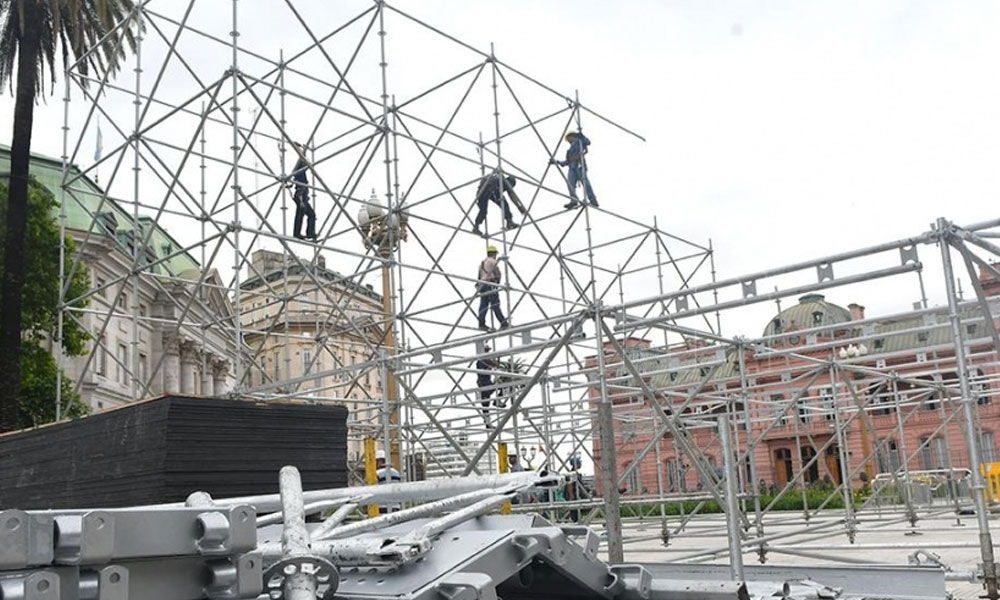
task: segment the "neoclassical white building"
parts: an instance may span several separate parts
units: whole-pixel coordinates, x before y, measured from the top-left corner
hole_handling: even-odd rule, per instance
[[[383,384],[379,369],[372,366],[382,342],[382,297],[366,285],[361,285],[327,267],[322,255],[312,261],[266,250],[257,250],[251,256],[252,269],[240,288],[241,321],[248,353],[246,387],[251,393],[258,391],[266,395],[289,395],[343,404],[349,411],[348,461],[361,461],[364,437],[379,436]],[[344,368],[350,371],[336,376],[321,376],[329,371]]]
[[[132,401],[168,394],[207,396],[227,395],[234,387],[234,362],[236,339],[233,333],[234,309],[215,270],[204,272],[196,259],[148,216],[135,217],[116,200],[104,197],[104,190],[73,167],[71,173],[78,177],[68,193],[62,190],[62,161],[33,154],[30,172],[65,205],[66,231],[77,243],[78,266],[86,269],[90,283],[89,304],[83,309],[67,311],[64,318],[75,319],[91,336],[89,353],[75,357],[56,357],[65,372],[78,386],[82,400],[93,410],[107,409]],[[9,172],[9,147],[0,146],[0,172]],[[136,273],[133,277],[134,247],[143,240]]]

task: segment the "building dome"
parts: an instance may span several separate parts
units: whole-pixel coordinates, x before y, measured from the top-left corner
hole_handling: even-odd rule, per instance
[[[851,312],[845,308],[826,301],[824,296],[820,294],[808,294],[799,298],[799,303],[778,313],[767,325],[764,332],[763,336],[771,336],[792,331],[832,325],[851,321]]]

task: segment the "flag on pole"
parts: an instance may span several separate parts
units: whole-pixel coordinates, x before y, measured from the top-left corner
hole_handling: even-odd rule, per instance
[[[102,134],[100,126],[100,117],[98,117],[96,139],[94,157],[94,161],[96,162],[100,161],[102,154],[103,147],[102,142]]]

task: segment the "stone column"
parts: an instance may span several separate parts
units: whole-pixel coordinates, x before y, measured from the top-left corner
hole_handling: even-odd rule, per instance
[[[229,361],[224,359],[218,359],[212,363],[213,385],[214,394],[217,396],[223,396],[229,392],[228,378],[231,366]]]
[[[180,340],[174,332],[167,332],[163,334],[163,341],[162,345],[164,356],[161,369],[162,371],[162,390],[165,395],[174,395],[180,393]]]
[[[184,340],[181,344],[181,353],[180,357],[181,365],[181,375],[180,390],[182,394],[193,395],[197,393],[196,371],[199,361],[198,352],[195,343],[189,340]]]
[[[215,396],[214,385],[214,362],[218,359],[215,355],[205,352],[205,356],[202,363],[203,367],[201,374],[201,395],[207,397]]]

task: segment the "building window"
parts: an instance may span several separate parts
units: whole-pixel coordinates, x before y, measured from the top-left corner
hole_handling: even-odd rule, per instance
[[[921,470],[934,470],[942,467],[937,462],[934,453],[933,443],[937,440],[926,437],[920,437],[920,450]]]
[[[967,334],[971,335],[975,335],[977,331],[977,324],[973,323],[966,325]]]
[[[793,477],[793,467],[791,450],[787,448],[779,448],[774,451],[774,457],[776,484],[781,487],[788,483]]]
[[[823,317],[823,311],[813,311],[812,314],[812,322],[814,326],[818,326],[822,325]]]
[[[894,472],[900,468],[900,459],[898,447],[895,440],[887,440],[880,438],[877,448],[877,460],[880,473],[885,473]]]
[[[98,295],[102,298],[107,298],[106,281],[101,278],[97,278],[97,283],[96,283]]]
[[[140,303],[139,308],[139,316],[142,317],[146,317],[147,315],[147,309],[146,305]]]
[[[809,421],[808,402],[807,397],[803,395],[803,396],[799,398],[796,404],[796,408],[799,421],[802,423],[808,423]]]
[[[97,340],[97,344],[94,350],[96,354],[95,358],[96,362],[96,374],[105,377],[107,374],[107,355],[106,336],[102,335]]]
[[[310,372],[312,358],[310,350],[303,350],[302,355],[302,373],[304,374]]]
[[[978,405],[985,405],[990,404],[991,400],[987,384],[983,372],[978,369],[973,369],[971,372],[971,391]]]
[[[140,385],[146,385],[147,369],[147,355],[143,353],[139,353],[137,370],[138,372],[138,378]]]
[[[929,332],[925,331],[921,331],[917,333],[917,340],[920,342],[927,342],[929,339]]]
[[[782,329],[782,322],[780,318],[775,318],[772,323],[774,328],[775,333],[781,333]]]
[[[280,379],[280,367],[279,352],[275,351],[273,354],[273,364],[274,380],[277,381]]]
[[[836,417],[834,413],[835,409],[833,390],[829,387],[820,388],[818,397],[823,410],[824,420],[829,421],[834,421]]]
[[[118,298],[118,308],[123,312],[127,312],[128,300],[128,295],[123,288],[121,293]]]
[[[784,394],[770,394],[770,401],[774,406],[773,410],[776,417],[778,427],[782,427],[788,424],[788,416],[787,412],[782,412],[785,408],[784,403]]]
[[[803,446],[800,453],[802,467],[804,472],[803,477],[805,483],[810,483],[819,479],[819,462],[816,458],[816,450],[811,446]]]
[[[873,343],[874,349],[879,350],[883,349],[884,345],[884,338],[876,338]]]
[[[929,394],[925,400],[922,405],[924,409],[929,411],[938,410],[940,407],[939,392],[935,390],[931,390]]]
[[[129,384],[128,363],[128,350],[126,345],[120,342],[117,347],[117,359],[116,380],[123,385],[127,386]]]
[[[988,463],[997,462],[996,456],[996,452],[993,433],[983,431],[980,436],[980,455],[981,462]]]

